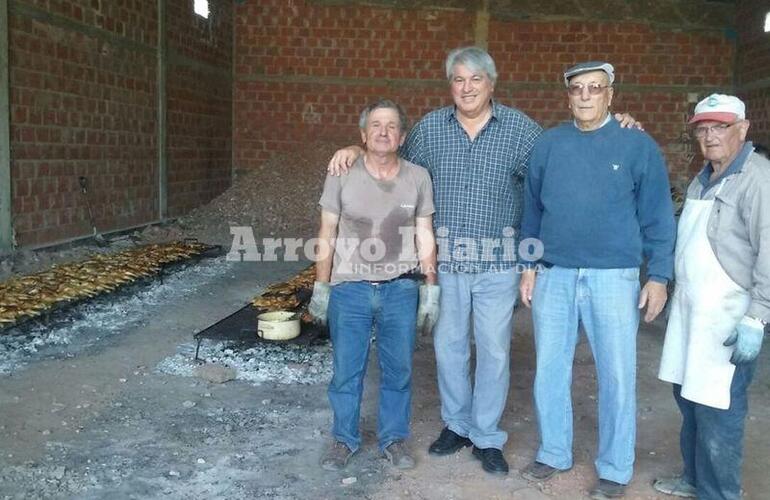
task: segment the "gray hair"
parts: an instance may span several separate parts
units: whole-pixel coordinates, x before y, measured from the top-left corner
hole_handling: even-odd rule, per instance
[[[408,129],[408,118],[403,108],[397,103],[389,99],[380,99],[366,106],[361,112],[359,120],[359,127],[361,130],[365,130],[368,122],[369,115],[374,111],[378,109],[391,109],[397,112],[399,118],[400,132],[405,133]]]
[[[453,70],[456,65],[461,64],[465,66],[470,70],[474,72],[484,72],[494,85],[498,76],[494,61],[487,51],[478,47],[472,46],[455,49],[448,54],[445,64],[447,79],[451,81],[453,77]]]

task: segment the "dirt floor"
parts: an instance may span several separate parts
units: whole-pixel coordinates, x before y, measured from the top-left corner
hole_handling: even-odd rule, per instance
[[[505,479],[486,475],[467,449],[449,457],[433,458],[426,449],[441,428],[431,338],[421,338],[416,355],[412,443],[419,463],[415,471],[394,471],[375,451],[377,364],[372,355],[362,415],[364,446],[342,473],[323,472],[317,464],[328,437],[331,416],[325,394],[328,377],[329,345],[313,346],[306,365],[295,359],[288,368],[279,359],[250,369],[247,360],[238,365],[238,379],[219,384],[161,368],[185,360],[194,375],[192,334],[241,307],[264,286],[299,271],[306,263],[226,263],[220,258],[180,272],[165,282],[91,307],[64,322],[20,338],[0,355],[0,498],[253,498],[492,499],[583,498],[595,478],[591,463],[595,445],[594,368],[589,351],[581,341],[574,371],[575,435],[575,468],[543,485],[526,483],[517,473],[533,456],[537,438],[532,406],[533,344],[528,311],[518,309],[513,344],[511,390],[502,426],[511,436],[504,452],[513,469]],[[649,485],[654,476],[678,471],[677,435],[679,418],[668,386],[654,379],[663,335],[661,323],[643,327],[639,339],[639,421],[636,474],[627,498],[658,498]],[[770,483],[766,470],[770,464],[770,387],[766,350],[752,389],[752,409],[746,432],[745,498],[765,499]],[[205,357],[226,352],[226,346],[206,345]],[[249,371],[266,374],[261,378],[247,376]]]

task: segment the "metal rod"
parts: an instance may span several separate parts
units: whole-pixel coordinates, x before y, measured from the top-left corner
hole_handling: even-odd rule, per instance
[[[24,248],[32,251],[55,249],[69,245],[75,244],[86,239],[92,238],[91,234],[86,235],[82,235],[52,242],[45,243],[40,245],[26,246]],[[136,225],[125,227],[103,232],[101,236],[117,236],[142,229],[154,225],[158,225],[163,222],[157,220],[152,221]]]

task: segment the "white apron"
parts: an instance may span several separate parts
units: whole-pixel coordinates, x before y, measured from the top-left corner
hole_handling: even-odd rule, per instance
[[[676,285],[671,307],[658,376],[661,380],[682,385],[682,398],[704,405],[720,409],[728,409],[730,405],[730,388],[735,367],[729,360],[734,348],[721,345],[732,333],[749,308],[751,295],[729,277],[719,263],[708,240],[707,227],[714,201],[687,199],[678,225],[675,261],[675,273]],[[717,195],[724,184],[725,178],[717,189]]]

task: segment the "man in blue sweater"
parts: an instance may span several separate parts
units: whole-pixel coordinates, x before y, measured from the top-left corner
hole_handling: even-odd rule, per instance
[[[521,301],[532,310],[537,357],[534,393],[541,442],[534,462],[522,472],[530,480],[543,481],[573,466],[572,437],[571,375],[579,323],[583,325],[594,356],[598,380],[598,454],[595,464],[599,480],[590,494],[592,498],[622,497],[633,472],[636,420],[636,340],[640,310],[646,308],[645,321],[650,322],[661,312],[667,299],[666,284],[672,276],[675,224],[665,161],[655,141],[642,131],[621,128],[608,112],[613,96],[614,66],[605,62],[588,62],[570,68],[564,75],[574,121],[544,132],[534,146],[525,187],[522,239],[533,238],[542,241],[543,253],[539,268],[525,271],[520,282]],[[640,292],[639,270],[644,255],[647,262],[647,282]]]

